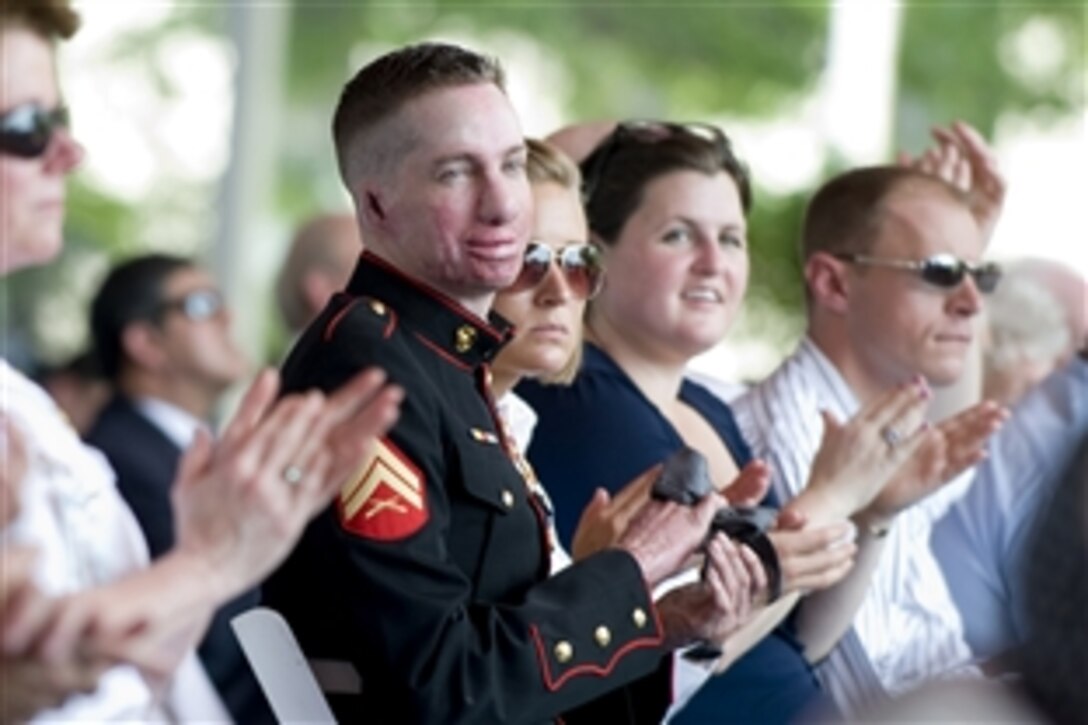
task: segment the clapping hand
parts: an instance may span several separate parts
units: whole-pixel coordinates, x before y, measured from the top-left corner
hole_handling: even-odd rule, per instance
[[[884,524],[901,511],[926,497],[984,458],[986,441],[1006,422],[1009,414],[1006,409],[990,401],[983,401],[948,419],[926,432],[918,448],[862,513],[868,523]]]

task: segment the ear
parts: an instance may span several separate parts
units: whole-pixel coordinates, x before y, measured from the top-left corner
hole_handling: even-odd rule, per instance
[[[383,202],[380,198],[378,192],[374,190],[363,188],[361,191],[362,204],[360,206],[362,215],[366,221],[375,226],[380,226],[386,219],[386,213]]]
[[[844,314],[848,308],[850,289],[847,273],[847,263],[825,252],[816,252],[809,257],[804,266],[806,285],[813,305],[838,314]]]
[[[158,370],[167,360],[167,356],[161,345],[161,332],[150,323],[145,321],[138,321],[128,324],[124,329],[121,336],[121,346],[124,360],[137,367],[150,370]]]

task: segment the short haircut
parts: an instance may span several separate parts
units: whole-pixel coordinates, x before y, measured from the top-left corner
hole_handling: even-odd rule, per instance
[[[371,144],[368,136],[377,126],[397,112],[405,103],[430,91],[452,87],[490,83],[504,90],[504,74],[497,60],[451,44],[435,43],[420,43],[387,53],[360,69],[343,89],[334,115],[332,128],[339,169],[345,185],[350,189],[359,178],[369,171],[384,168],[415,141],[410,137],[403,137],[399,143]]]
[[[642,202],[645,188],[658,177],[677,171],[691,170],[713,175],[725,171],[736,183],[745,215],[750,211],[752,204],[752,190],[747,167],[734,153],[727,136],[715,127],[699,124],[700,128],[720,134],[720,144],[698,133],[684,131],[685,125],[666,123],[657,124],[665,131],[659,137],[646,141],[624,137],[626,124],[620,123],[593,151],[581,164],[581,170],[588,183],[591,178],[593,185],[585,204],[590,229],[607,244],[615,243],[628,219],[636,212]]]
[[[581,185],[581,175],[575,163],[560,150],[544,141],[527,137],[527,175],[532,185],[553,184],[577,194]],[[547,384],[568,385],[575,379],[582,362],[582,345],[580,341],[564,366],[554,374],[542,377],[540,381]]]
[[[20,27],[28,29],[47,41],[64,40],[71,38],[79,28],[80,20],[79,15],[70,6],[68,0],[3,0],[0,4],[0,29]]]
[[[967,201],[965,193],[936,176],[907,167],[884,165],[859,168],[841,174],[826,182],[811,199],[805,214],[801,237],[802,258],[806,260],[816,252],[837,253],[865,253],[870,252],[882,229],[888,200],[901,194],[913,192],[942,195],[953,201],[966,205]]]
[[[119,264],[110,271],[92,301],[90,324],[94,349],[102,373],[107,379],[116,380],[122,369],[124,361],[122,338],[127,326],[137,321],[158,319],[162,312],[164,288],[169,277],[177,271],[197,266],[191,259],[171,255],[151,254],[130,259]]]

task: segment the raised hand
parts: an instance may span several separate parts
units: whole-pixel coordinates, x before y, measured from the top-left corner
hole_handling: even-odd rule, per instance
[[[717,533],[706,545],[706,563],[702,580],[671,590],[657,604],[666,635],[667,646],[674,648],[699,641],[719,644],[747,622],[752,612],[754,603],[766,597],[767,582],[764,570],[757,556],[746,547],[731,541],[721,533]]]
[[[978,131],[960,120],[947,127],[935,127],[931,132],[937,144],[915,159],[906,154],[899,154],[899,164],[913,167],[941,178],[964,191],[968,196],[972,212],[982,232],[984,241],[989,241],[1002,211],[1007,189],[1007,183],[999,168],[995,153]]]
[[[901,511],[926,497],[984,458],[986,443],[1000,428],[1009,417],[1008,411],[994,402],[983,401],[941,423],[925,434],[919,447],[863,512],[866,521],[873,523],[886,523]]]

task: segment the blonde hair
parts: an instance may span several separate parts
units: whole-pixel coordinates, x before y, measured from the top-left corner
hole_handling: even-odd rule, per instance
[[[577,165],[565,154],[556,147],[538,139],[526,138],[527,154],[527,175],[532,185],[554,184],[578,194],[581,186],[581,176]],[[545,384],[556,385],[569,385],[576,377],[581,365],[583,354],[580,334],[580,341],[575,347],[570,357],[561,369],[553,374],[539,377],[539,381]]]

